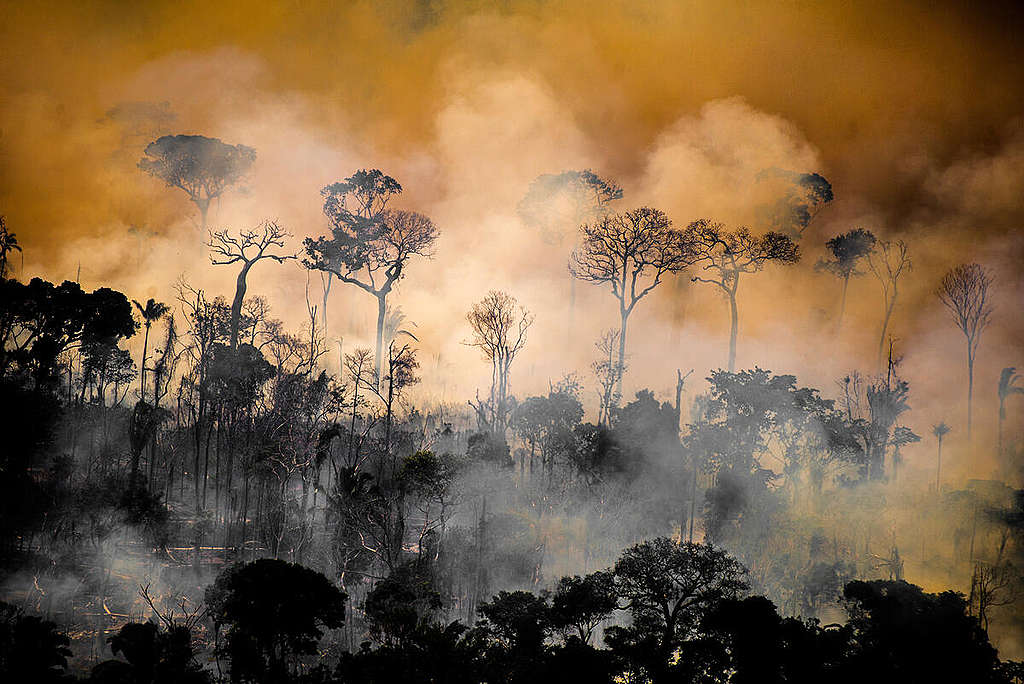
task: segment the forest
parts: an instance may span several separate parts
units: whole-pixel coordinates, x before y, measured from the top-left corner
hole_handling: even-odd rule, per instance
[[[472,3],[352,3],[351,7],[175,10],[99,7],[11,11],[0,37],[15,58],[0,71],[0,682],[117,684],[375,684],[957,682],[1024,683],[1024,277],[1024,136],[1011,67],[979,85],[1007,39],[993,13],[967,24],[911,7],[864,24],[906,49],[903,58],[862,33],[858,10],[686,8],[611,2],[601,11],[573,2],[480,7]],[[777,61],[702,41],[755,16],[777,22],[772,38],[751,37]],[[689,65],[693,77],[661,73],[658,60]],[[816,72],[849,67],[842,88]],[[918,87],[892,88],[890,68]],[[848,40],[822,47],[833,29]]]

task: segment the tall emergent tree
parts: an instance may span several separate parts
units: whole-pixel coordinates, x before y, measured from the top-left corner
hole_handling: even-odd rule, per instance
[[[997,437],[997,454],[1002,457],[1003,425],[1006,415],[1005,402],[1008,397],[1013,394],[1024,394],[1024,386],[1020,386],[1015,383],[1021,378],[1016,372],[1015,366],[1002,369],[998,387],[999,407]]]
[[[824,177],[817,173],[802,173],[773,167],[760,172],[757,177],[758,182],[766,185],[773,190],[774,199],[762,208],[763,222],[771,231],[782,233],[795,241],[799,240],[811,222],[820,211],[834,199],[832,184]]]
[[[330,273],[343,282],[359,287],[376,298],[378,303],[375,363],[375,373],[379,383],[387,299],[396,282],[403,277],[406,264],[414,256],[430,257],[438,232],[430,218],[416,212],[388,209],[388,202],[403,190],[398,181],[376,169],[359,171],[342,181],[327,186],[320,191],[324,199],[323,211],[330,223],[331,236],[305,240],[306,257],[303,262],[309,268]]]
[[[911,261],[907,254],[907,244],[901,240],[896,241],[880,241],[876,243],[878,249],[868,253],[869,268],[881,285],[883,290],[883,302],[885,311],[880,332],[876,362],[876,365],[880,370],[888,327],[898,296],[898,281],[905,271],[909,271],[912,266]]]
[[[681,232],[671,227],[671,221],[664,212],[647,206],[620,214],[616,213],[605,215],[594,222],[582,225],[580,244],[572,253],[569,262],[569,271],[572,276],[586,282],[611,286],[613,296],[618,300],[620,317],[618,365],[625,368],[626,335],[628,319],[638,302],[658,286],[667,274],[677,273],[693,263],[693,255]],[[616,392],[621,396],[623,378],[619,375]]]
[[[184,190],[201,214],[201,235],[206,233],[209,206],[214,199],[219,199],[228,188],[241,180],[255,161],[256,153],[254,149],[243,145],[231,145],[220,140],[199,135],[166,135],[146,146],[145,155],[137,164],[141,170],[164,181],[168,186]]]
[[[993,281],[992,277],[983,267],[976,263],[958,265],[946,273],[939,286],[937,295],[950,312],[955,324],[965,336],[967,347],[968,385],[967,422],[967,438],[970,443],[972,429],[973,373],[977,350],[982,332],[988,325],[993,308],[989,296],[989,289]]]
[[[144,306],[136,300],[131,300],[142,317],[145,330],[143,351],[140,366],[140,396],[144,401],[145,397],[145,383],[146,363],[148,348],[148,340],[150,329],[152,324],[160,319],[169,311],[169,307],[164,303],[155,301],[153,298],[149,298]]]
[[[788,236],[775,232],[768,232],[761,236],[753,236],[745,226],[728,232],[723,224],[704,219],[689,224],[684,239],[692,252],[694,261],[703,263],[703,269],[714,274],[712,278],[693,277],[691,281],[714,284],[726,295],[730,304],[731,321],[728,372],[734,372],[738,329],[737,293],[740,277],[744,273],[755,273],[761,271],[768,262],[791,264],[797,262],[800,257],[800,249]]]
[[[283,248],[288,234],[274,221],[266,220],[255,230],[243,230],[237,236],[233,235],[226,229],[212,233],[208,245],[212,250],[211,263],[215,265],[228,265],[240,262],[241,267],[236,280],[236,290],[232,304],[231,311],[230,345],[232,349],[237,349],[242,306],[247,289],[247,276],[254,265],[264,259],[271,259],[280,263],[297,257],[292,254],[279,255],[267,251],[273,248]]]
[[[568,234],[578,234],[577,228],[583,223],[595,220],[607,214],[611,209],[611,202],[622,199],[623,190],[614,182],[601,177],[589,169],[583,171],[571,170],[556,174],[543,174],[532,181],[526,194],[517,205],[517,212],[524,224],[537,230],[546,243],[557,246],[562,245]],[[575,278],[569,276],[569,312],[567,327],[571,336],[574,330],[575,290]]]
[[[851,231],[834,237],[826,242],[826,247],[832,255],[831,259],[818,261],[816,265],[817,270],[829,272],[842,280],[843,284],[839,311],[836,323],[836,331],[840,330],[844,312],[849,280],[853,276],[863,275],[864,271],[857,270],[858,263],[870,254],[876,242],[875,236],[870,231],[860,228]]]
[[[492,363],[492,377],[489,404],[477,406],[478,415],[485,417],[491,431],[503,435],[511,408],[509,404],[510,394],[510,367],[516,356],[526,344],[528,330],[535,317],[512,296],[504,292],[492,290],[479,302],[473,304],[466,316],[474,335],[470,345],[479,348],[486,359]]]

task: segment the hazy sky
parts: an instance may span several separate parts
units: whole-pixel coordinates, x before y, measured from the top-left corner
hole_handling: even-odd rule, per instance
[[[1024,63],[1020,41],[1023,14],[1011,3],[980,10],[963,3],[527,2],[269,2],[265,3],[155,2],[3,3],[0,12],[0,209],[25,249],[25,275],[72,279],[80,266],[84,286],[110,285],[135,298],[173,298],[171,287],[180,274],[211,291],[230,295],[234,274],[202,260],[194,210],[182,194],[142,174],[135,166],[147,142],[164,133],[199,133],[255,147],[259,158],[244,192],[230,193],[211,212],[212,226],[242,227],[275,217],[299,238],[324,232],[318,189],[363,167],[379,167],[404,183],[401,206],[430,214],[443,234],[432,261],[413,262],[395,297],[423,339],[424,386],[460,402],[490,378],[486,367],[466,345],[465,310],[489,288],[507,289],[538,315],[513,383],[517,394],[540,392],[564,371],[577,370],[588,387],[593,338],[616,320],[610,293],[579,284],[576,326],[567,331],[567,246],[553,249],[516,219],[515,204],[537,174],[590,167],[624,187],[623,209],[648,204],[664,209],[680,227],[703,215],[733,224],[752,220],[754,175],[769,166],[822,173],[833,182],[836,198],[804,235],[802,264],[767,271],[742,283],[739,364],[789,372],[832,395],[832,379],[854,368],[872,373],[882,308],[878,284],[868,275],[851,283],[847,322],[839,339],[832,330],[839,282],[813,270],[826,238],[859,226],[909,243],[914,268],[902,285],[892,328],[912,389],[910,425],[923,435],[941,418],[963,433],[964,348],[933,292],[941,274],[956,263],[978,261],[991,269],[998,283],[995,321],[982,340],[977,378],[979,431],[989,430],[999,368],[1024,365],[1021,260],[1024,255]],[[713,291],[684,279],[666,284],[641,306],[631,333],[629,391],[648,385],[666,397],[678,366],[700,377],[725,362],[727,306]],[[267,295],[278,316],[297,327],[304,317],[306,276],[297,266],[258,265],[250,280],[250,293]],[[330,308],[331,337],[345,337],[345,348],[369,343],[375,307],[367,295],[336,283]],[[958,466],[964,475],[986,459],[965,454]],[[1011,409],[1013,430],[1023,423],[1019,406]]]

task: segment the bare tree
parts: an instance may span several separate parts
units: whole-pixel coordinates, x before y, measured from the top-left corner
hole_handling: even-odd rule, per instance
[[[22,252],[22,248],[19,244],[15,233],[9,231],[6,225],[6,221],[4,216],[0,214],[0,279],[5,278],[8,270],[8,256],[15,251]]]
[[[168,186],[184,190],[201,213],[201,234],[206,234],[208,209],[212,201],[219,198],[228,188],[241,180],[255,161],[256,151],[248,146],[227,144],[218,139],[197,135],[166,135],[149,144],[145,150],[145,156],[137,164],[141,170],[164,181]]]
[[[273,248],[284,248],[285,238],[290,236],[276,222],[266,220],[255,230],[243,230],[237,236],[233,235],[226,229],[212,233],[208,244],[211,249],[211,263],[215,265],[228,265],[240,263],[241,267],[236,279],[236,290],[232,304],[231,311],[230,345],[233,350],[238,347],[239,329],[242,307],[247,289],[247,277],[250,271],[260,260],[269,259],[282,263],[287,260],[297,258],[294,254],[279,255],[267,251]]]
[[[591,365],[599,385],[599,408],[598,425],[610,425],[611,410],[618,406],[621,397],[616,388],[625,370],[624,366],[618,359],[616,354],[620,335],[620,331],[613,329],[609,329],[602,332],[595,346],[599,353],[599,358]]]
[[[871,232],[864,229],[860,228],[835,236],[826,242],[826,247],[832,255],[832,259],[824,260],[819,260],[815,266],[816,270],[829,272],[842,280],[843,284],[839,311],[836,323],[836,332],[840,330],[845,308],[849,279],[854,276],[863,275],[864,271],[857,270],[860,261],[868,256],[874,247],[877,240]]]
[[[997,439],[997,453],[1001,458],[1003,450],[1002,448],[1003,436],[1003,425],[1006,416],[1005,405],[1006,399],[1013,394],[1024,394],[1024,386],[1020,386],[1016,384],[1020,377],[1016,372],[1015,366],[1002,369],[998,387],[999,405]]]
[[[332,236],[305,240],[306,258],[304,262],[308,268],[331,273],[343,282],[356,286],[374,296],[379,304],[376,335],[375,374],[379,385],[383,349],[387,299],[395,284],[403,277],[406,264],[414,256],[430,257],[438,232],[432,221],[422,214],[388,208],[389,201],[403,189],[395,179],[375,169],[369,171],[361,170],[344,181],[327,186],[322,191],[325,200],[323,209],[331,224]]]
[[[569,262],[569,271],[572,276],[584,281],[600,285],[608,284],[619,303],[620,322],[618,364],[623,369],[625,365],[625,350],[628,319],[638,302],[658,286],[666,275],[679,272],[693,263],[693,257],[682,233],[671,228],[671,221],[661,210],[645,207],[620,214],[609,214],[592,223],[581,226],[580,246],[572,252]],[[623,379],[620,373],[615,391],[621,396]]]
[[[880,241],[876,243],[878,249],[868,254],[869,267],[871,271],[881,284],[883,291],[884,315],[880,333],[875,367],[880,368],[889,324],[898,296],[898,281],[905,271],[909,271],[912,267],[911,262],[907,254],[907,244],[901,240],[896,241]]]
[[[741,275],[745,273],[758,273],[771,261],[790,265],[800,259],[800,249],[788,236],[775,232],[768,232],[761,236],[753,236],[745,226],[728,232],[723,224],[704,219],[692,223],[687,229],[684,238],[694,256],[694,261],[703,263],[703,269],[715,275],[711,278],[693,277],[691,281],[715,284],[726,296],[730,305],[730,340],[728,362],[728,372],[734,372],[738,331],[738,316],[737,293]]]
[[[494,431],[503,435],[511,408],[509,401],[510,395],[510,367],[516,356],[524,348],[527,338],[527,332],[535,317],[512,296],[504,292],[491,290],[480,302],[474,303],[466,316],[473,333],[473,340],[468,344],[479,348],[486,359],[492,363],[492,379],[488,408],[490,428]]]
[[[964,334],[967,346],[968,384],[967,429],[968,443],[971,439],[972,427],[973,374],[977,350],[983,330],[987,327],[993,309],[989,297],[989,289],[993,281],[991,275],[978,263],[959,265],[950,270],[943,278],[937,291],[938,297],[950,312],[955,324]]]

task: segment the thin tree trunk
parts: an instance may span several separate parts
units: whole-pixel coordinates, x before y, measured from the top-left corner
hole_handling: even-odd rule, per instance
[[[937,460],[936,483],[936,493],[938,494],[940,490],[941,461],[942,443],[942,437],[939,437],[938,442]]]
[[[881,360],[883,356],[884,345],[888,326],[895,303],[896,299],[895,292],[887,307],[881,330],[878,347],[876,366],[880,373]]]
[[[848,273],[844,278],[841,299],[840,308],[836,324],[836,334],[838,335],[841,330],[843,317],[844,317],[848,286],[850,276]]]
[[[967,416],[967,434],[968,444],[970,444],[972,439],[972,412],[973,390],[973,378],[974,356],[970,344],[968,340],[968,376],[969,374],[968,389]]]
[[[731,322],[728,364],[728,371],[731,373],[735,371],[735,365],[738,329],[738,309],[736,297],[736,293],[738,288],[738,275],[736,282],[729,294],[730,310],[730,324]]]
[[[237,349],[238,345],[239,333],[241,310],[247,289],[247,275],[254,262],[245,262],[236,279],[236,291],[232,305],[231,314],[231,331],[230,345],[232,349]]]
[[[621,314],[618,364],[619,362],[617,386],[616,391],[621,401],[622,395],[622,386],[625,364],[625,352],[627,328],[628,317],[629,313],[625,308],[621,308]]]
[[[383,333],[386,311],[386,294],[377,295],[378,303],[378,312],[376,334],[376,352],[374,361],[375,365],[375,386],[380,388],[381,370],[381,360],[383,341]]]
[[[151,323],[147,320],[145,325],[144,346],[142,357],[140,374],[141,374],[141,385],[140,396],[144,402],[145,397],[145,384],[146,360],[148,348],[148,337]]]

